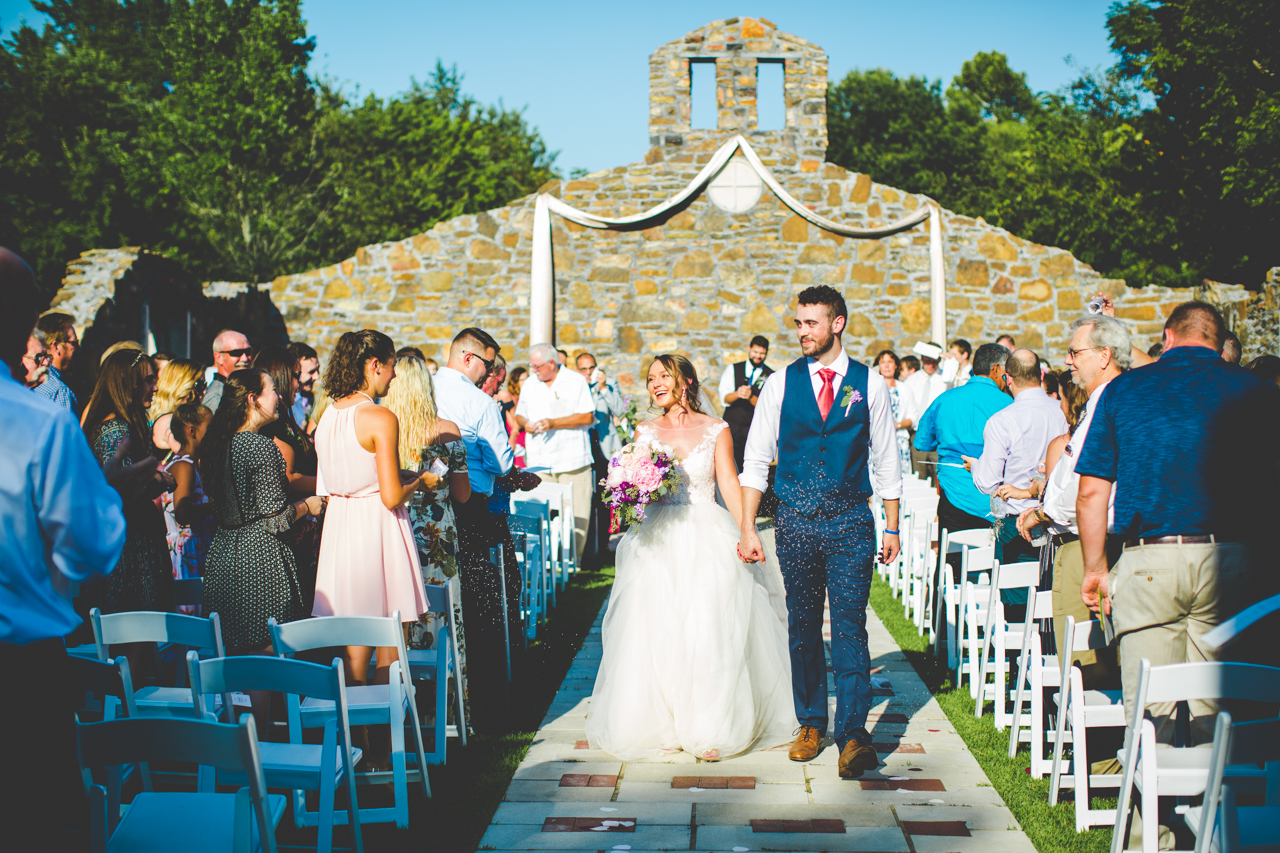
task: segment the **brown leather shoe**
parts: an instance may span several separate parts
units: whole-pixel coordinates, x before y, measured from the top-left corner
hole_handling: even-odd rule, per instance
[[[798,728],[798,736],[791,746],[788,754],[790,759],[794,761],[809,761],[816,757],[822,749],[824,733],[816,727],[803,725]]]
[[[841,779],[854,779],[859,777],[867,770],[873,770],[879,766],[878,755],[872,746],[860,744],[857,740],[850,740],[845,746],[839,758],[838,771]]]

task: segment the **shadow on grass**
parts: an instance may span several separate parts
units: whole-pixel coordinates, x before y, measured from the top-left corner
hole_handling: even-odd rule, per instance
[[[1103,853],[1111,848],[1111,828],[1097,828],[1078,834],[1075,830],[1073,803],[1068,792],[1055,808],[1048,805],[1049,778],[1033,779],[1028,772],[1030,758],[1025,745],[1013,759],[1008,758],[1008,732],[997,732],[990,717],[974,718],[974,702],[967,689],[954,690],[952,673],[935,658],[926,637],[918,635],[915,625],[903,616],[902,601],[894,598],[888,584],[875,576],[870,597],[873,609],[936,699],[1021,827],[1040,853]],[[1116,800],[1094,798],[1094,808],[1115,807]]]
[[[409,786],[410,827],[401,831],[390,824],[362,826],[365,849],[371,853],[403,853],[410,850],[428,850],[434,853],[471,853],[476,850],[489,824],[575,656],[611,589],[614,571],[612,566],[576,575],[557,596],[557,606],[526,651],[513,660],[512,706],[514,719],[511,732],[499,735],[472,735],[464,748],[454,739],[449,740],[447,764],[429,768],[433,799],[424,800],[417,785]],[[296,844],[315,846],[316,830],[297,831],[287,816],[277,834],[284,849]],[[351,837],[344,826],[335,831],[335,844],[351,849]],[[374,800],[390,792],[369,791]]]

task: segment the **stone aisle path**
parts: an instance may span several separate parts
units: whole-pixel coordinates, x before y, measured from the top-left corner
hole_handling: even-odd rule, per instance
[[[682,752],[662,761],[620,761],[588,745],[583,727],[600,658],[602,610],[565,679],[482,842],[481,850],[716,851],[863,851],[925,853],[1034,853],[1034,848],[879,619],[867,611],[874,681],[880,682],[868,725],[883,766],[853,782],[837,776],[837,752],[831,741],[814,761],[800,764],[787,759],[788,743],[762,743],[749,753],[716,762],[701,762]]]

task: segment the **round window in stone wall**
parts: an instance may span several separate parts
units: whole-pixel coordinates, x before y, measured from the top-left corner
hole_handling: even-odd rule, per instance
[[[760,199],[763,189],[763,184],[760,177],[746,160],[736,157],[730,159],[711,182],[708,188],[708,194],[712,202],[721,209],[732,214],[740,214],[749,211]]]

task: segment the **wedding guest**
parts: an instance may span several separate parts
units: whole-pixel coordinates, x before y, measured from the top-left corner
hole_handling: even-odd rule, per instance
[[[556,360],[556,350],[548,344],[537,344],[530,348],[529,363],[534,377],[526,383],[516,410],[516,421],[529,435],[526,444],[528,465],[538,469],[544,479],[571,486],[574,506],[574,527],[576,553],[580,561],[585,546],[591,499],[594,490],[589,432],[595,421],[595,406],[586,380],[575,371],[564,369]]]
[[[428,609],[414,537],[405,504],[416,492],[438,486],[442,478],[429,471],[411,474],[400,469],[399,422],[395,413],[373,401],[386,395],[395,377],[396,349],[390,337],[369,329],[342,334],[325,370],[324,386],[333,401],[315,430],[321,493],[329,496],[320,550],[313,615],[389,616],[398,610],[402,624],[413,624]],[[390,665],[398,658],[394,647],[377,648],[376,672],[370,678],[369,665],[372,650],[367,647],[347,647],[344,656],[350,684],[387,683]],[[381,755],[370,764],[381,765]]]
[[[928,480],[936,485],[938,468],[936,451],[923,452],[915,448],[914,435],[918,431],[920,419],[929,407],[947,388],[940,372],[938,359],[920,355],[920,371],[903,380],[905,388],[909,393],[909,406],[905,413],[912,436],[912,443],[910,449],[913,470],[917,477]]]
[[[1280,389],[1221,360],[1220,353],[1227,329],[1216,307],[1194,300],[1177,306],[1167,319],[1163,334],[1164,352],[1158,362],[1114,378],[1097,404],[1076,468],[1080,478],[1076,510],[1084,562],[1082,596],[1092,611],[1110,612],[1118,642],[1126,713],[1133,714],[1140,660],[1145,658],[1156,666],[1218,658],[1218,653],[1200,641],[1205,633],[1246,606],[1273,583],[1270,573],[1260,572],[1262,555],[1280,512],[1274,486],[1280,463]],[[1106,551],[1109,503],[1114,483],[1114,528],[1125,549],[1114,569],[1109,571]],[[1192,702],[1193,728],[1202,736],[1211,736],[1213,704]],[[1155,709],[1158,736],[1166,738],[1168,708]],[[1159,585],[1145,579],[1161,577]]]
[[[1053,575],[1054,625],[1058,648],[1064,648],[1066,619],[1069,614],[1080,622],[1094,618],[1078,593],[1084,568],[1076,520],[1076,503],[1080,478],[1075,469],[1081,446],[1087,438],[1096,407],[1111,381],[1130,368],[1130,335],[1122,322],[1100,314],[1089,314],[1073,322],[1067,352],[1068,380],[1061,385],[1063,399],[1077,401],[1080,394],[1086,395],[1087,401],[1075,420],[1068,416],[1072,434],[1060,458],[1046,461],[1047,473],[1042,505],[1025,510],[1019,518],[1018,526],[1029,540],[1031,527],[1049,525],[1055,547]],[[1119,676],[1114,649],[1076,653],[1072,659],[1080,664],[1088,689],[1104,689],[1109,676]],[[1121,550],[1113,544],[1108,550],[1108,564],[1113,567]],[[1108,526],[1114,518],[1114,492],[1109,495]]]
[[[590,434],[593,474],[592,503],[587,550],[588,559],[584,560],[584,566],[595,566],[600,556],[607,554],[610,535],[611,510],[603,500],[603,492],[598,483],[607,476],[609,459],[623,447],[614,425],[615,419],[627,411],[628,405],[617,385],[599,366],[595,356],[588,352],[579,351],[573,359],[578,373],[587,380],[595,410],[595,422]]]
[[[31,268],[15,254],[0,247],[0,433],[5,439],[0,459],[0,536],[4,554],[0,567],[0,680],[14,690],[0,705],[0,730],[13,734],[2,766],[9,781],[0,800],[0,821],[11,839],[39,839],[45,849],[78,849],[85,840],[70,833],[87,811],[76,753],[76,737],[70,666],[63,639],[81,624],[70,600],[70,585],[105,575],[115,569],[126,539],[126,523],[120,495],[107,483],[70,409],[23,387],[23,354],[35,327],[39,294]],[[114,474],[120,471],[119,456],[107,464]]]
[[[981,454],[971,466],[974,486],[985,495],[993,495],[1004,502],[1005,513],[996,517],[992,526],[997,554],[1002,564],[1039,560],[1039,548],[1018,535],[1016,520],[1023,510],[1036,506],[1042,477],[1040,470],[1051,440],[1067,432],[1068,426],[1059,401],[1050,399],[1042,389],[1038,355],[1028,349],[1017,349],[1008,354],[1004,370],[1008,392],[1015,398],[1012,404],[991,415],[983,429]],[[1001,600],[1006,606],[1006,618],[1012,622],[1023,621],[1027,599],[1026,590],[1001,590]]]
[[[967,340],[958,339],[952,342],[948,350],[943,356],[943,378],[947,383],[949,388],[956,388],[961,387],[968,382],[973,373],[973,367],[971,360],[973,353],[972,346]]]
[[[1242,357],[1242,345],[1240,339],[1232,332],[1227,332],[1222,348],[1221,357],[1229,363],[1239,365]]]
[[[1060,380],[1057,372],[1051,370],[1044,373],[1041,378],[1041,385],[1047,396],[1053,399],[1059,399]]]
[[[511,507],[509,498],[513,492],[534,488],[541,481],[535,474],[522,474],[518,468],[513,468],[506,476],[495,479],[493,492],[488,501],[491,523],[490,547],[501,547],[505,553],[502,565],[505,571],[508,634],[513,655],[521,643],[523,616],[519,603],[523,590],[523,577],[518,565],[513,538],[511,534],[508,519]],[[506,376],[506,361],[500,353],[495,356],[494,367],[480,389],[490,395],[501,411],[503,405],[497,400],[498,392],[505,390],[502,382]]]
[[[127,466],[152,454],[146,412],[155,393],[156,376],[152,360],[142,351],[125,349],[113,353],[102,366],[94,389],[82,417],[82,427],[99,464],[105,464],[126,441],[130,448],[123,461]],[[174,603],[173,580],[166,542],[163,514],[154,501],[164,489],[157,485],[124,505],[127,535],[120,563],[101,587],[101,609],[106,613],[142,610],[171,611]],[[129,654],[132,663],[140,664],[135,650]]]
[[[435,376],[439,367],[437,362],[431,358],[427,358],[425,361],[427,368],[433,377]]]
[[[876,368],[888,387],[891,412],[894,421],[903,471],[910,470],[910,434],[908,428],[913,420],[907,416],[909,400],[898,381],[900,370],[900,360],[892,350],[882,350],[876,357],[874,361]]]
[[[150,434],[154,445],[161,454],[171,451],[177,452],[178,443],[170,428],[170,421],[173,411],[183,403],[202,400],[204,393],[203,367],[193,361],[174,358],[158,371],[157,388],[147,415],[152,425]]]
[[[1270,381],[1280,386],[1280,357],[1268,354],[1253,359],[1247,367],[1250,372],[1266,381]]]
[[[293,421],[309,435],[314,431],[314,425],[309,423],[315,404],[315,385],[320,375],[319,356],[313,348],[303,342],[291,342],[287,347],[298,363],[298,389],[293,406]]]
[[[718,389],[720,402],[724,407],[724,419],[728,423],[734,446],[735,462],[740,474],[743,469],[745,447],[759,394],[764,382],[774,371],[765,364],[769,349],[769,340],[762,335],[756,335],[751,340],[747,349],[747,359],[731,365],[721,373]]]
[[[33,329],[28,339],[26,351],[22,358],[22,363],[25,385],[33,390],[42,384],[48,378],[51,360],[47,350],[45,334],[38,329]]]
[[[203,403],[216,413],[220,403],[224,381],[234,370],[249,368],[252,358],[252,348],[247,337],[239,332],[227,329],[220,332],[215,338],[212,346],[214,373],[209,380]]]
[[[294,403],[300,383],[301,367],[292,350],[278,345],[269,345],[255,355],[253,365],[270,376],[280,398],[277,418],[260,429],[258,433],[272,439],[285,461],[289,497],[294,500],[304,500],[317,493],[317,454],[312,439],[294,419]],[[302,520],[292,528],[286,539],[294,555],[299,583],[308,608],[313,607],[323,516],[322,512]]]
[[[263,370],[247,368],[233,371],[220,382],[220,406],[213,416],[197,456],[206,494],[213,500],[216,529],[205,562],[202,613],[219,613],[225,649],[229,655],[273,654],[267,619],[284,623],[306,618],[294,557],[284,538],[299,521],[321,511],[321,498],[289,501],[284,460],[273,441],[258,431],[278,417],[280,401],[270,376]],[[269,718],[269,692],[249,691],[260,738],[265,737]]]
[[[136,341],[130,340],[123,340],[115,343],[108,347],[103,353],[100,359],[100,365],[105,363],[110,356],[122,350],[137,352],[145,352],[143,346]]]
[[[496,353],[492,367],[480,386],[481,390],[489,397],[494,398],[502,387],[506,377],[507,367],[505,359],[500,353]]]
[[[49,368],[38,392],[59,405],[78,414],[80,408],[77,396],[67,384],[66,378],[79,345],[79,339],[74,324],[74,318],[67,314],[58,312],[51,312],[40,317],[35,328],[44,335],[50,358]]]
[[[425,361],[425,356],[420,348],[413,346],[404,346],[396,351],[396,358],[398,362],[411,357]]]
[[[1002,334],[997,338],[995,342],[1012,352],[1016,349],[1016,342],[1012,335]]]
[[[161,494],[161,505],[165,514],[166,536],[174,580],[202,577],[206,558],[212,539],[212,525],[213,505],[205,494],[196,461],[199,449],[212,418],[212,412],[198,400],[181,403],[171,414],[169,428],[175,448],[173,457],[163,468],[174,477],[174,490]]]
[[[514,412],[519,400],[521,389],[530,374],[525,367],[515,367],[508,375],[505,391],[505,398],[501,391],[494,398],[499,401],[515,459],[515,466],[522,469],[526,466],[525,434],[515,419]]]
[[[972,378],[966,385],[948,390],[939,396],[921,417],[914,441],[916,449],[927,452],[936,450],[939,458],[938,468],[939,494],[938,516],[940,527],[952,532],[989,527],[990,499],[976,488],[970,471],[964,467],[963,456],[981,457],[983,448],[983,429],[991,416],[1010,405],[1010,399],[1005,393],[1004,367],[1010,351],[995,343],[981,345],[974,359]]]
[[[158,375],[162,373],[166,365],[176,357],[171,354],[163,351],[158,351],[151,354],[153,361],[156,365]]]
[[[396,378],[382,404],[398,418],[399,467],[413,471],[430,470],[437,461],[449,470],[435,487],[421,490],[406,505],[424,583],[449,587],[463,663],[465,696],[465,647],[461,584],[459,576],[457,531],[451,497],[462,502],[469,500],[471,488],[467,470],[466,452],[457,424],[439,417],[432,378],[423,359],[411,357],[396,362]],[[450,629],[445,614],[423,613],[409,627],[408,647],[419,649],[437,648],[440,635]]]

